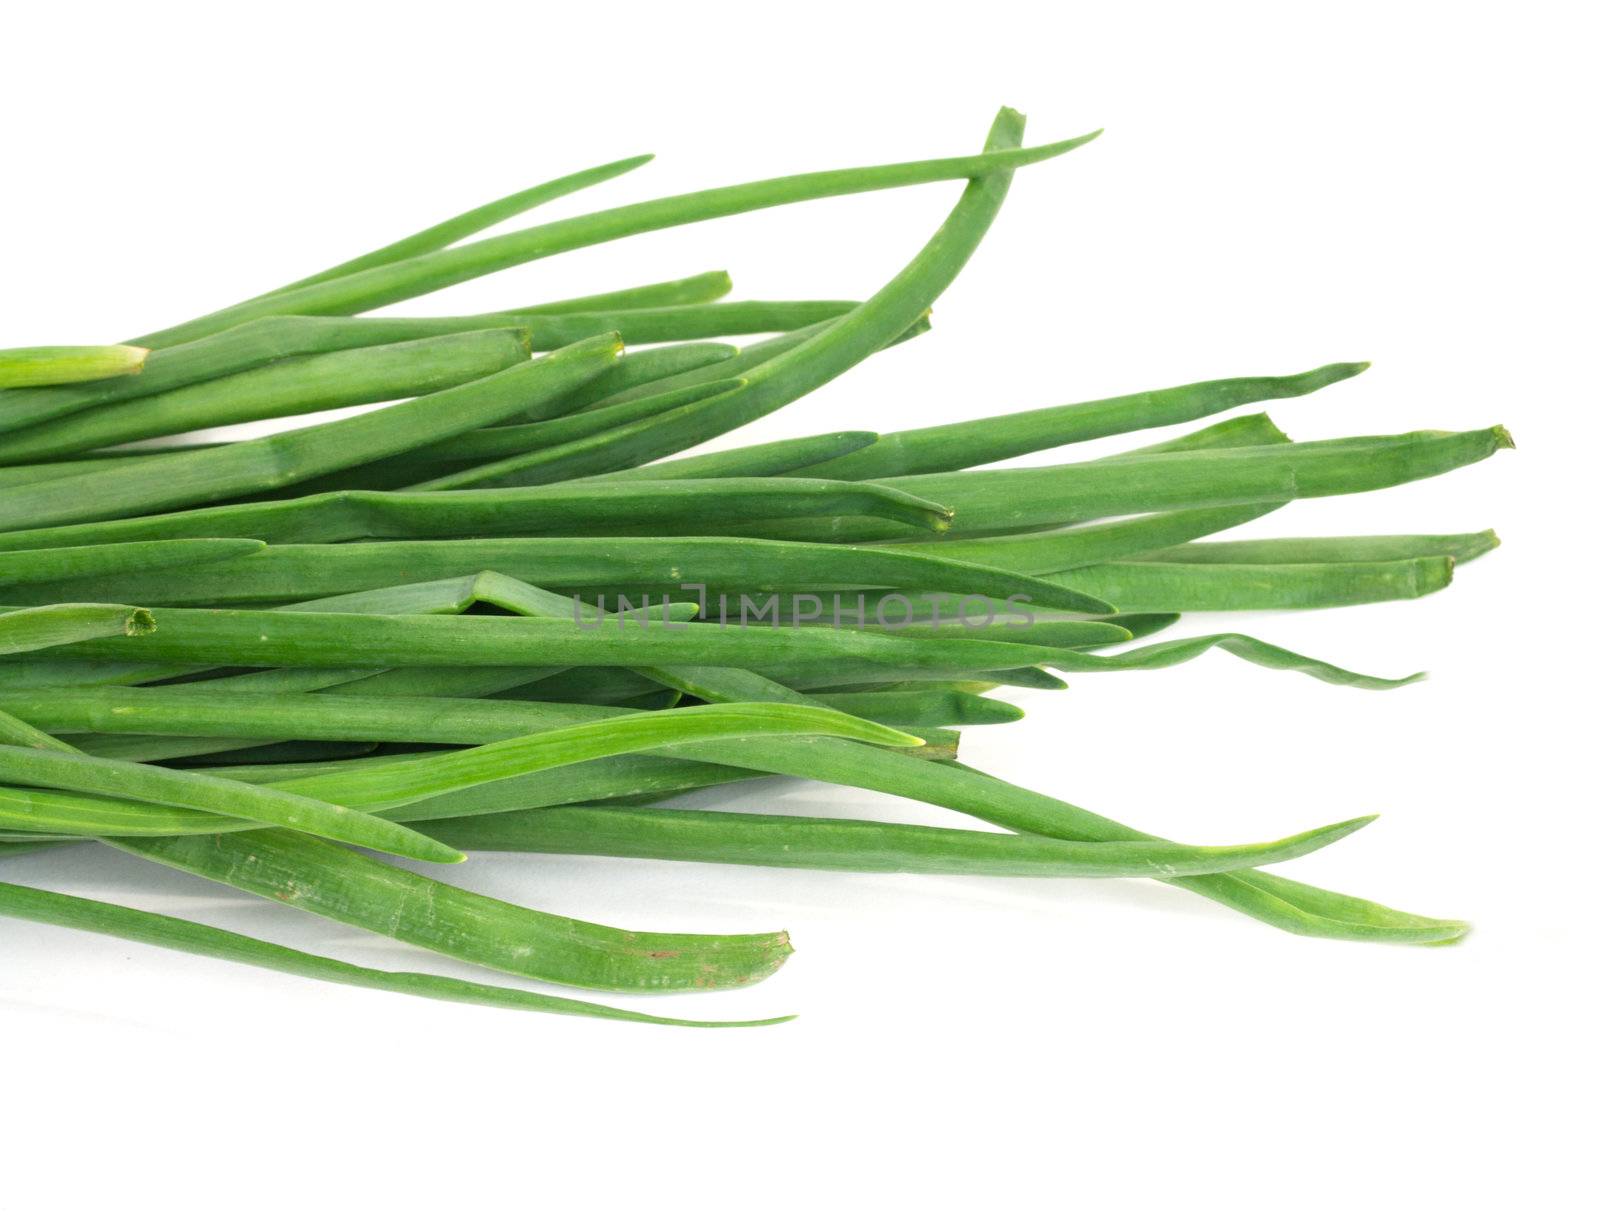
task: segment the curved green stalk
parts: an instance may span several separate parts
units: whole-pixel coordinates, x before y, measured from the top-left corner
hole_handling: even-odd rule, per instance
[[[1302,396],[1365,371],[1367,363],[1340,363],[1289,376],[1238,378],[1205,382],[1082,403],[974,419],[946,425],[883,434],[872,447],[806,470],[805,475],[858,479],[942,472],[976,466],[1062,445],[1193,420],[1249,403]]]
[[[773,974],[792,951],[786,933],[711,935],[624,930],[510,904],[422,876],[314,838],[278,829],[239,835],[105,841],[120,850],[320,916],[374,932],[460,960],[527,978],[593,989],[636,992],[710,990],[747,985]]]
[[[1451,582],[1454,558],[1441,556],[1405,560],[1262,565],[1129,561],[1080,567],[1049,578],[1116,603],[1120,609],[1135,612],[1230,611],[1323,608],[1417,598],[1442,590]]]
[[[647,807],[566,805],[447,820],[428,825],[428,834],[459,847],[484,850],[629,857],[861,872],[1096,878],[1171,877],[1280,863],[1316,851],[1370,824],[1376,816],[1358,818],[1265,844],[1195,848],[1144,840],[1095,845],[1031,836],[854,820]]]
[[[336,315],[366,311],[544,257],[632,235],[800,201],[931,182],[999,174],[1060,155],[1093,136],[1030,149],[1006,149],[980,155],[806,174],[702,191],[618,207],[422,255],[231,307],[148,336],[142,344],[155,348],[188,341],[264,315]]]
[[[626,448],[618,448],[610,468],[587,464],[567,475],[599,474],[649,476],[636,467],[649,460],[677,452],[737,428],[790,403],[840,375],[896,339],[918,322],[967,262],[997,214],[1010,185],[1011,171],[1001,168],[972,180],[940,229],[904,269],[857,309],[800,345],[745,372],[742,386],[684,411],[646,423],[649,433],[637,435]],[[993,155],[1020,143],[1025,119],[1013,110],[1002,109],[991,129],[985,149]],[[1093,136],[1068,143],[1079,146]]]
[[[704,1021],[665,1017],[539,993],[416,972],[378,970],[312,954],[199,923],[97,901],[0,882],[0,915],[116,937],[121,939],[333,983],[482,1006],[681,1027],[745,1027],[778,1024],[793,1018],[781,1017],[743,1021]],[[22,849],[15,846],[0,845],[0,857]]]
[[[1190,661],[1212,649],[1218,649],[1254,664],[1273,669],[1297,671],[1327,683],[1371,690],[1387,690],[1407,685],[1426,677],[1420,672],[1397,678],[1385,678],[1360,674],[1261,641],[1243,634],[1227,633],[1164,642],[1112,655],[1077,653],[1051,660],[1049,665],[1066,672],[1101,672],[1160,669]]]
[[[248,785],[192,771],[177,771],[136,763],[40,749],[36,746],[0,745],[0,780],[68,792],[98,794],[282,826],[326,838],[424,861],[454,863],[466,857],[408,828],[339,805],[267,787]]]
[[[401,239],[274,290],[256,299],[269,298],[312,285],[330,281],[446,248],[465,238],[536,207],[621,176],[654,160],[652,153],[611,162],[539,184],[472,209]]]

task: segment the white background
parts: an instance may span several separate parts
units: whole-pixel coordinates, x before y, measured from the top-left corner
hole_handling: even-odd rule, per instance
[[[1373,359],[1359,380],[1270,410],[1296,438],[1508,424],[1522,448],[1447,477],[1361,498],[1300,503],[1253,526],[1255,534],[1500,530],[1505,544],[1432,599],[1329,613],[1185,620],[1187,633],[1236,627],[1368,671],[1431,670],[1431,681],[1387,694],[1345,690],[1211,656],[1180,670],[1076,679],[1068,693],[1022,693],[1026,722],[967,733],[967,762],[1152,830],[1197,842],[1251,841],[1374,810],[1380,823],[1287,873],[1479,926],[1462,947],[1426,951],[1297,939],[1157,885],[827,875],[575,858],[481,857],[453,880],[545,908],[631,926],[705,931],[790,928],[800,952],[757,989],[645,1005],[695,1016],[804,1014],[777,1030],[705,1033],[527,1016],[341,989],[18,922],[0,923],[0,1210],[324,1210],[347,1198],[385,1209],[930,1207],[1243,1210],[1580,1209],[1592,1132],[1592,636],[1578,613],[1592,595],[1593,94],[1577,6],[1371,5],[500,5],[16,6],[6,19],[2,344],[113,340],[228,303],[545,177],[645,150],[658,162],[540,217],[769,174],[975,151],[998,103],[1029,112],[1033,142],[1107,126],[1096,145],[1019,175],[991,236],[935,311],[935,328],[734,438],[738,442],[866,425],[885,430],[1229,375],[1293,372],[1334,360]],[[742,298],[866,295],[911,257],[959,193],[953,184],[823,202],[648,236],[521,268],[412,306],[420,311],[489,309],[727,267]],[[377,965],[455,967],[102,851],[7,861],[4,879],[123,900]],[[714,803],[956,824],[956,816],[842,790],[768,785]]]

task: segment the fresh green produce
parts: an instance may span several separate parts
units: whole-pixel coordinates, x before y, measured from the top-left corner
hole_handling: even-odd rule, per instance
[[[0,656],[57,647],[91,638],[144,635],[155,627],[149,613],[141,609],[112,604],[58,603],[39,607],[0,611]]]
[[[1501,426],[1295,442],[1253,404],[1359,391],[1360,362],[1172,387],[915,429],[833,431],[690,451],[781,409],[929,327],[930,312],[994,223],[1017,173],[1095,138],[1023,148],[1023,116],[1002,109],[978,155],[804,174],[634,203],[481,238],[487,227],[637,168],[648,156],[615,161],[509,195],[322,271],[119,347],[0,353],[0,799],[1,914],[305,976],[467,1003],[669,1025],[764,1025],[781,1021],[692,1021],[425,973],[372,970],[191,922],[28,885],[74,847],[101,847],[515,979],[631,993],[721,989],[761,981],[791,952],[786,932],[666,933],[596,924],[479,895],[389,859],[452,864],[474,850],[632,857],[856,872],[1161,880],[1297,936],[1405,944],[1451,944],[1468,926],[1305,885],[1267,869],[1333,845],[1371,821],[1368,815],[1255,844],[1174,843],[958,762],[961,728],[1017,721],[1015,697],[1221,654],[1348,688],[1393,690],[1418,676],[1362,673],[1235,631],[1153,637],[1192,612],[1330,608],[1431,596],[1499,542],[1493,532],[1322,537],[1227,536],[1233,528],[1462,469],[1512,445]],[[817,198],[949,180],[966,182],[945,221],[903,268],[865,300],[736,300],[722,271],[460,316],[358,315],[510,267],[631,235]],[[738,798],[775,775],[886,794],[979,819],[986,831],[664,804],[677,795],[720,786]],[[998,470],[984,464],[1192,422],[1201,430],[1146,435],[1109,456]],[[197,431],[354,405],[381,407],[251,440],[204,439]],[[1195,818],[1239,777],[1222,770],[1185,796]]]
[[[75,383],[136,374],[141,371],[150,352],[147,348],[130,345],[107,346],[61,346],[0,349],[0,388],[44,386]]]
[[[478,380],[527,359],[525,340],[517,329],[487,329],[282,361],[236,375],[87,411],[7,436],[0,444],[0,459],[8,463],[51,459],[131,441],[218,426],[427,394]]]

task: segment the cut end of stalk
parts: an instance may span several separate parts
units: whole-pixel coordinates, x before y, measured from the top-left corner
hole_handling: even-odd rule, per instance
[[[1496,425],[1490,429],[1495,442],[1495,450],[1506,449],[1515,449],[1516,444],[1510,432],[1502,425]]]
[[[1502,542],[1494,529],[1488,529],[1471,536],[1461,550],[1455,554],[1455,559],[1458,564],[1470,561],[1499,547]]]
[[[1457,559],[1452,555],[1445,555],[1415,559],[1410,564],[1410,597],[1419,598],[1447,588],[1452,583]]]
[[[143,371],[146,361],[151,352],[149,348],[138,346],[122,346],[121,350],[125,351],[126,368],[121,374],[136,375]]]
[[[870,741],[879,745],[918,748],[926,745],[925,739],[887,726],[883,726],[872,723],[878,727],[871,732],[873,736]]]
[[[124,634],[131,637],[147,635],[156,631],[156,624],[154,616],[149,610],[140,608],[131,611],[124,626]]]
[[[1262,430],[1262,438],[1265,442],[1274,443],[1292,443],[1292,439],[1267,413],[1263,412],[1255,416],[1259,419]]]

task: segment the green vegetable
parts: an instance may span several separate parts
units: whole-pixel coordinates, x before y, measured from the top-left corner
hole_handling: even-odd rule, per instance
[[[238,837],[214,836],[114,841],[120,850],[346,924],[373,931],[453,958],[528,978],[611,991],[710,990],[748,985],[774,973],[792,950],[785,932],[722,936],[624,930],[525,908],[445,884],[303,835],[282,831],[261,831]]]
[[[1052,158],[1083,144],[1093,135],[1030,149],[1005,148],[979,155],[792,176],[659,199],[559,221],[449,249],[435,251],[234,306],[148,336],[143,343],[155,349],[192,340],[263,315],[346,315],[393,303],[526,262],[634,234],[807,200],[1003,172]]]
[[[134,440],[244,422],[438,392],[479,379],[527,359],[526,338],[513,328],[484,330],[285,360],[232,376],[80,412],[0,439],[0,459],[7,463],[54,458]]]
[[[1513,444],[1504,428],[1450,434],[1429,432],[1348,440],[1157,454],[1039,468],[974,471],[885,478],[883,483],[944,503],[956,512],[951,534],[1027,528],[1150,511],[1270,503],[1375,490],[1441,474],[1482,460]],[[769,530],[778,538],[855,542],[902,538],[903,530],[884,525],[857,523],[826,529],[796,523]]]
[[[1361,373],[1368,364],[1334,364],[1296,375],[1211,381],[1120,397],[885,434],[870,448],[806,470],[806,475],[857,479],[942,472],[985,464],[1048,448],[1147,428],[1189,421],[1247,403],[1302,396]]]
[[[141,637],[149,634],[155,627],[152,616],[142,609],[110,604],[76,603],[58,603],[45,606],[15,610],[0,610],[0,655],[13,654],[59,646],[94,638],[117,637]]]
[[[268,294],[279,295],[302,287],[346,277],[352,274],[446,248],[467,237],[543,204],[618,177],[650,162],[654,156],[646,154],[608,163],[537,185],[475,208],[412,235],[289,284]]]
[[[498,617],[363,616],[329,613],[155,608],[155,632],[135,640],[121,638],[81,642],[66,649],[64,655],[117,659],[137,657],[195,665],[346,667],[354,661],[377,668],[412,665],[510,666],[635,665],[646,661],[745,666],[799,662],[830,663],[839,659],[873,662],[887,669],[995,670],[1064,660],[1074,652],[980,637],[907,637],[850,629],[734,628],[689,624],[671,629],[610,624],[591,628],[569,620],[528,620]]]
[[[733,284],[728,272],[719,270],[682,278],[530,306],[519,310],[542,313],[589,312],[610,309],[631,309],[712,302],[725,296],[732,290]]]
[[[1494,533],[1235,539],[1225,534],[1302,500],[1385,489],[1470,465],[1511,444],[1502,427],[1293,442],[1266,414],[1225,411],[1313,392],[1360,374],[1365,363],[1335,363],[1293,376],[1227,379],[883,434],[866,428],[686,452],[780,409],[929,326],[929,313],[995,220],[1017,170],[1093,139],[1022,150],[1023,117],[1002,109],[980,155],[787,177],[637,203],[468,241],[495,223],[645,163],[619,160],[497,200],[299,281],[136,341],[150,350],[140,375],[0,389],[0,600],[38,607],[0,608],[0,859],[97,839],[132,856],[467,963],[537,980],[636,993],[734,987],[765,978],[791,951],[783,932],[720,936],[617,929],[474,894],[355,848],[444,863],[476,848],[885,872],[1156,878],[1296,935],[1432,945],[1462,939],[1467,925],[1404,912],[1262,871],[1338,841],[1371,820],[1356,818],[1263,844],[1200,847],[1161,839],[958,763],[959,726],[1007,724],[1022,710],[983,694],[1001,686],[1059,691],[1067,674],[1155,671],[1213,651],[1367,690],[1409,683],[1348,670],[1238,633],[1152,638],[1189,611],[1331,607],[1408,598],[1445,588],[1454,565],[1495,547]],[[462,316],[354,316],[535,259],[649,231],[806,199],[957,179],[962,195],[922,250],[867,300],[730,301],[722,271]],[[168,917],[0,883],[0,912],[336,981],[499,1006],[673,1024],[700,1024],[425,974],[377,972]],[[861,788],[969,815],[998,832],[658,806],[663,797],[771,776]],[[262,439],[118,448],[219,426],[397,400],[383,408]],[[1026,469],[982,467],[1058,446],[1205,420],[1199,430],[1147,436],[1098,459]],[[1186,796],[1196,804],[1217,796],[1198,772]],[[699,339],[772,334],[741,348]]]
[[[766,415],[830,381],[902,335],[918,322],[966,263],[999,211],[1010,185],[1011,171],[998,170],[973,179],[941,228],[902,271],[857,309],[807,340],[746,372],[741,386],[674,415],[639,424],[642,431],[628,446],[616,449],[610,470],[620,473],[654,458],[678,452]],[[1003,108],[991,128],[985,153],[1000,154],[1020,144],[1025,119],[1014,111]],[[585,465],[561,475],[590,475],[608,471],[604,466]],[[1056,147],[1064,152],[1092,140],[1093,135]]]
[[[94,932],[124,939],[330,982],[484,1006],[686,1027],[730,1027],[770,1025],[793,1019],[785,1017],[746,1021],[699,1021],[664,1017],[538,993],[421,973],[377,970],[318,956],[210,926],[97,901],[0,882],[0,915]],[[0,857],[26,849],[0,844]]]
[[[0,556],[0,582],[50,580],[49,575],[11,578],[8,568],[48,570],[48,560],[27,550],[50,544],[46,552],[70,552],[70,546],[97,545],[111,553],[137,542],[177,542],[178,537],[256,537],[212,544],[233,543],[234,555],[244,555],[270,544],[324,544],[361,539],[510,536],[692,532],[703,530],[707,512],[724,519],[796,516],[875,515],[936,532],[948,526],[949,512],[938,505],[873,483],[725,478],[707,481],[557,484],[552,486],[450,493],[335,491],[274,501],[202,508],[182,512],[0,534],[0,553],[28,551],[28,558]],[[139,562],[131,560],[103,571],[137,570]],[[932,550],[916,550],[912,556],[923,558]],[[66,563],[60,578],[72,572]]]
[[[466,857],[405,827],[340,806],[264,787],[247,785],[199,773],[174,771],[142,764],[0,744],[0,780],[82,793],[109,794],[130,800],[245,818],[262,823],[273,823],[327,838],[427,861],[455,863]]]
[[[1103,601],[1039,579],[930,555],[864,547],[710,537],[618,537],[601,544],[584,537],[442,541],[398,541],[361,544],[279,544],[242,559],[211,563],[180,575],[107,577],[91,584],[99,593],[151,604],[227,604],[334,595],[395,585],[412,579],[464,578],[482,570],[493,570],[552,588],[659,588],[681,602],[696,597],[684,584],[733,585],[748,576],[741,589],[752,591],[894,586],[992,596],[998,602],[1017,595],[1041,607],[1096,613],[1110,610]],[[25,602],[81,597],[82,583],[62,582],[19,587],[9,598]],[[465,511],[476,510],[468,498]]]
[[[0,554],[0,586],[60,580],[66,578],[103,577],[115,574],[178,566],[189,567],[261,551],[266,545],[259,540],[243,538],[197,538],[39,549]]]
[[[134,466],[0,491],[0,516],[8,530],[109,518],[216,500],[229,496],[287,486],[317,474],[406,450],[523,412],[593,376],[615,361],[621,349],[614,337],[598,337],[475,382],[365,414],[225,446],[176,455],[162,461],[158,478]]]
[[[1110,600],[1129,611],[1262,610],[1340,606],[1421,597],[1441,590],[1450,584],[1454,562],[1448,555],[1397,561],[1249,565],[1243,564],[1123,562],[1077,568],[1049,579]]]
[[[853,820],[640,807],[564,805],[525,811],[459,818],[430,824],[428,834],[457,846],[490,851],[569,853],[850,871],[1076,877],[1178,876],[1187,872],[1222,872],[1236,860],[1240,868],[1286,861],[1344,837],[1375,820],[1371,815],[1266,844],[1197,849],[1146,840],[1094,846],[1039,837]]]
[[[1405,561],[1435,557],[1448,557],[1461,564],[1495,549],[1500,541],[1492,530],[1477,533],[1431,536],[1374,536],[1273,539],[1187,544],[1140,553],[1132,559],[1165,563],[1270,565]]]
[[[115,345],[111,346],[60,346],[0,349],[0,388],[58,385],[136,374],[141,370],[150,351],[140,346]]]
[[[831,708],[856,716],[904,728],[996,724],[1019,720],[1023,715],[1022,710],[1003,701],[989,699],[961,689],[931,688],[923,691],[898,690],[846,693],[814,694],[814,699]]]

